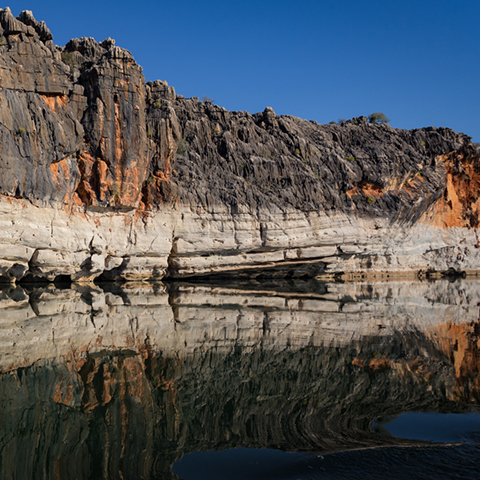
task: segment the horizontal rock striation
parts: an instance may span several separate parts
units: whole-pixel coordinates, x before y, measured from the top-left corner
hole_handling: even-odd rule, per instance
[[[480,298],[476,279],[474,280],[329,284],[312,282],[292,285],[278,280],[274,289],[263,284],[217,286],[185,283],[163,286],[106,285],[106,290],[78,285],[58,291],[51,284],[43,288],[5,288],[0,291],[0,413],[0,469],[4,478],[54,478],[89,478],[102,471],[105,478],[155,478],[170,478],[171,464],[187,452],[239,447],[283,449],[287,451],[330,451],[412,443],[373,430],[375,420],[407,411],[469,412],[476,409],[480,401],[478,305]]]
[[[91,38],[73,39],[64,47],[54,46],[50,30],[27,10],[15,18],[7,7],[0,11],[0,218],[0,280],[8,282],[69,277],[73,280],[88,282],[96,278],[133,280],[220,274],[341,277],[375,274],[477,272],[480,268],[479,240],[477,235],[480,149],[467,136],[448,129],[432,127],[409,131],[368,123],[366,117],[358,117],[339,125],[322,125],[290,116],[277,116],[269,106],[262,113],[230,112],[210,102],[184,98],[164,81],[146,82],[132,55],[109,39],[99,43]]]
[[[39,288],[5,287],[0,290],[0,373],[6,373],[47,361],[65,362],[73,356],[79,361],[90,355],[96,356],[104,352],[134,352],[140,356],[149,351],[171,358],[196,355],[211,350],[219,354],[233,355],[238,348],[246,353],[261,349],[267,357],[274,358],[277,351],[299,352],[307,348],[347,349],[354,344],[360,345],[350,360],[357,367],[376,370],[373,352],[389,350],[397,339],[421,338],[418,345],[404,349],[411,359],[440,352],[451,364],[450,374],[458,380],[448,384],[448,399],[467,404],[478,404],[480,400],[480,358],[478,354],[479,295],[477,279],[443,280],[433,281],[405,281],[338,283],[294,282],[275,280],[270,286],[265,282],[216,286],[209,284],[171,283],[167,286],[160,284],[153,286],[129,283],[122,287],[112,284],[104,284],[104,288],[77,285],[59,290],[52,285]],[[394,370],[398,358],[393,350],[385,367]],[[418,375],[429,375],[428,371],[419,370]],[[426,351],[422,342],[431,346]]]

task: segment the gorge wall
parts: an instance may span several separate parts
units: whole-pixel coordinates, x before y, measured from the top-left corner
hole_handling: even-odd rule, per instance
[[[480,268],[479,240],[477,235],[480,149],[467,136],[445,128],[432,127],[409,131],[368,123],[365,117],[355,118],[340,125],[322,125],[290,116],[277,116],[271,108],[253,115],[246,112],[230,112],[211,103],[178,95],[165,81],[147,82],[130,52],[116,46],[111,38],[99,43],[91,38],[73,39],[64,47],[54,46],[49,28],[25,10],[16,19],[7,7],[0,14],[0,278],[7,282],[69,277],[75,281],[90,281],[96,278],[130,280],[220,274],[315,276],[348,278],[367,274],[390,275],[407,272],[424,275],[457,272],[476,273]]]

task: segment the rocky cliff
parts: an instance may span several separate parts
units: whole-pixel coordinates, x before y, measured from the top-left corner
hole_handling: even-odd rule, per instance
[[[477,235],[480,149],[467,136],[442,127],[407,131],[370,123],[363,116],[338,125],[322,125],[290,116],[277,116],[271,107],[260,113],[230,112],[218,106],[179,95],[165,81],[147,82],[129,51],[117,47],[111,38],[99,43],[91,38],[73,39],[64,47],[54,46],[49,28],[25,10],[16,19],[8,8],[0,11],[0,274],[2,281],[48,279],[67,276],[76,281],[90,281],[98,277],[109,279],[154,279],[237,272],[248,275],[341,276],[372,274],[475,272],[480,269],[480,245]]]

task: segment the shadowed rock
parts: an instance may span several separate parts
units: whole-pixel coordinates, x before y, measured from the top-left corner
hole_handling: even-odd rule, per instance
[[[174,478],[170,466],[187,452],[240,447],[282,449],[287,451],[328,452],[369,447],[419,444],[372,429],[377,418],[393,416],[406,411],[469,412],[480,402],[478,383],[478,289],[475,281],[343,284],[281,283],[275,288],[263,283],[218,286],[181,283],[166,288],[107,286],[106,290],[78,287],[57,290],[50,286],[25,291],[19,288],[3,290],[0,297],[2,372],[0,376],[0,467],[4,478]]]
[[[407,272],[420,275],[455,275],[480,271],[480,245],[477,233],[480,189],[479,148],[465,135],[446,128],[431,127],[408,131],[368,122],[366,117],[355,118],[338,125],[322,125],[287,115],[278,116],[270,106],[260,113],[230,112],[210,102],[184,98],[164,81],[146,82],[131,53],[116,46],[111,38],[98,43],[92,38],[73,39],[64,47],[56,47],[44,22],[38,22],[28,10],[14,18],[8,7],[0,12],[0,210],[5,214],[0,235],[0,280],[12,283],[22,278],[51,280],[68,275],[73,281],[88,282],[96,278],[131,280],[235,273],[250,276],[321,276],[325,278],[351,278],[363,274],[394,275]],[[22,255],[12,258],[12,248],[24,248]]]

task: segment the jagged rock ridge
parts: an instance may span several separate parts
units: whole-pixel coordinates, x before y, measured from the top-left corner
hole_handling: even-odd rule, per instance
[[[429,128],[407,131],[369,123],[363,116],[339,125],[321,125],[290,116],[277,116],[271,107],[260,113],[229,112],[213,103],[184,98],[164,81],[146,82],[132,55],[109,39],[99,43],[91,38],[73,39],[64,47],[56,47],[44,22],[37,22],[30,11],[22,12],[16,19],[8,8],[0,11],[0,207],[2,219],[0,274],[4,281],[69,276],[76,281],[89,281],[95,278],[151,279],[243,271],[248,274],[315,275],[354,275],[366,273],[478,271],[480,262],[476,229],[478,225],[479,150],[469,137],[445,128]]]

